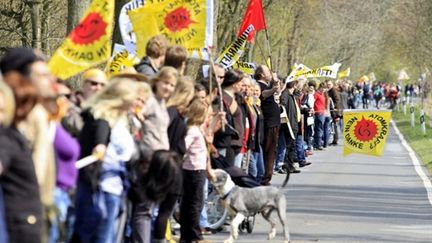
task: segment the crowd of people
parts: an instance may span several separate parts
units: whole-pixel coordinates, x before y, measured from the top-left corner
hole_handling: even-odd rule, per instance
[[[155,242],[165,242],[169,221],[179,200],[180,242],[206,242],[202,236],[208,233],[204,205],[206,187],[213,177],[213,169],[222,164],[224,168],[238,168],[256,183],[265,186],[271,185],[274,173],[300,173],[302,167],[311,165],[307,158],[331,145],[337,145],[344,109],[356,108],[356,91],[362,90],[364,95],[369,94],[361,84],[353,85],[350,81],[310,80],[300,77],[290,83],[264,65],[257,66],[254,76],[248,76],[238,70],[225,70],[222,65],[216,64],[209,73],[203,73],[196,81],[185,75],[188,52],[181,46],[170,46],[164,36],[154,36],[147,44],[145,57],[133,68],[126,68],[118,74],[108,77],[104,71],[92,68],[84,72],[79,89],[74,89],[52,75],[49,71],[46,58],[37,51],[26,48],[11,48],[1,57],[0,67],[3,78],[0,87],[0,242]]]

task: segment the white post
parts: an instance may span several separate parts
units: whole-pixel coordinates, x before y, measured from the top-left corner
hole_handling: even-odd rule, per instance
[[[423,108],[420,112],[420,123],[422,134],[425,135],[426,133],[425,118],[425,114]]]
[[[404,115],[408,114],[407,113],[407,108],[406,110],[407,107],[406,102],[407,104],[406,99],[406,97],[402,97],[403,111]]]
[[[415,125],[415,120],[414,111],[414,107],[412,103],[411,104],[410,109],[411,123],[411,127],[414,127]]]

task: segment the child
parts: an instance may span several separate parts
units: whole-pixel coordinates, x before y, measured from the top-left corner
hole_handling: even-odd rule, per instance
[[[202,241],[202,237],[199,223],[200,215],[203,205],[203,188],[205,181],[206,171],[208,177],[212,178],[212,171],[209,162],[209,158],[206,145],[206,142],[200,127],[205,123],[208,106],[200,100],[196,98],[190,104],[188,112],[186,113],[188,129],[185,139],[186,149],[185,159],[183,165],[183,197],[180,212],[181,236],[181,242]]]

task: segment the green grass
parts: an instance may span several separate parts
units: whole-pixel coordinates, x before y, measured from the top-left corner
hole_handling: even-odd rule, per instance
[[[423,135],[421,130],[419,121],[420,111],[419,107],[415,107],[415,127],[411,127],[409,108],[407,108],[407,113],[405,116],[402,111],[393,110],[392,117],[401,132],[414,151],[415,151],[418,157],[424,164],[428,170],[430,175],[432,175],[432,128],[430,124],[431,119],[429,116],[425,116],[426,130],[426,135]]]

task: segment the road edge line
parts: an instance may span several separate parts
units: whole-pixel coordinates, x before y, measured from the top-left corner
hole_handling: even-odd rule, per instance
[[[407,151],[411,159],[411,161],[413,165],[416,172],[423,182],[423,184],[426,190],[429,202],[432,207],[432,183],[429,179],[427,175],[425,173],[423,169],[423,164],[421,164],[414,151],[405,139],[403,135],[397,127],[395,122],[393,121],[395,120],[391,120],[391,123],[402,144]]]

